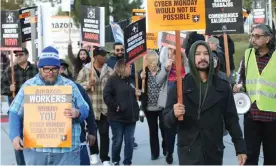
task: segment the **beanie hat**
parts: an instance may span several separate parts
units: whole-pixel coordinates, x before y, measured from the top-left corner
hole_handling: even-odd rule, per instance
[[[41,54],[39,58],[38,67],[41,68],[45,66],[53,66],[60,67],[60,62],[58,49],[57,51],[54,47],[49,46],[43,49]]]

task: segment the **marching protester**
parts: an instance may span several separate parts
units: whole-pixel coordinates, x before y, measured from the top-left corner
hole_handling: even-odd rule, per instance
[[[164,113],[164,123],[169,127],[177,127],[178,143],[178,151],[179,165],[223,165],[223,153],[224,149],[223,140],[223,121],[225,122],[227,130],[229,130],[238,156],[239,165],[243,165],[246,160],[246,150],[242,132],[239,124],[239,120],[233,97],[231,88],[228,82],[214,75],[213,59],[211,55],[211,51],[207,43],[203,41],[196,41],[191,47],[189,55],[190,74],[186,75],[183,81],[183,104],[179,104],[177,98],[177,89],[175,83],[169,92],[165,110]],[[176,119],[181,116],[184,116],[184,121],[179,121]]]
[[[0,66],[1,64],[0,71],[1,69],[1,74],[2,76],[4,72],[10,65],[10,61],[6,54],[5,54],[1,52],[1,59]]]
[[[141,110],[143,110],[147,118],[148,125],[149,129],[150,147],[151,151],[151,159],[154,160],[158,159],[160,154],[159,140],[158,129],[158,119],[159,121],[159,127],[161,132],[162,140],[162,144],[163,152],[164,156],[166,156],[165,135],[164,127],[163,118],[162,108],[158,106],[158,98],[161,86],[156,82],[156,76],[159,71],[159,67],[158,64],[159,58],[156,52],[154,51],[148,51],[146,57],[147,64],[145,70],[145,72],[141,71],[140,73],[139,82],[139,89],[143,88],[142,87],[142,80],[145,79],[145,88],[144,86],[145,91],[141,93]]]
[[[85,122],[83,122],[79,125],[81,125],[81,134],[80,139],[81,143],[80,158],[80,165],[90,165],[90,154],[88,148],[86,148],[86,141],[87,141],[90,147],[94,145],[96,138],[96,133],[97,129],[96,128],[96,124],[92,106],[92,104],[88,95],[83,87],[79,84],[75,82],[74,82],[77,86],[82,96],[88,105],[89,107],[89,111],[88,116],[85,120]],[[71,80],[73,80],[72,75],[68,67],[69,67],[68,62],[67,64],[64,60],[60,59],[60,67],[59,74],[62,76]],[[88,130],[87,138],[86,135],[86,126]],[[85,124],[86,121],[87,127]]]
[[[219,59],[220,64],[219,65],[219,70],[223,72],[224,73],[226,73],[226,69],[225,58],[224,52],[220,49],[219,42],[219,40],[218,39],[214,37],[210,37],[209,39],[208,37],[208,44],[212,52],[216,52],[217,56]]]
[[[39,73],[32,78],[25,82],[21,87],[13,102],[10,107],[9,112],[9,128],[13,130],[9,130],[9,135],[15,149],[18,150],[23,150],[24,146],[23,144],[22,133],[23,124],[21,120],[24,118],[24,112],[29,111],[24,109],[24,88],[27,86],[61,86],[63,85],[72,86],[72,108],[64,109],[64,116],[68,118],[72,119],[72,146],[69,148],[53,148],[55,147],[47,148],[40,148],[24,149],[24,154],[25,160],[27,165],[80,165],[80,133],[81,135],[80,126],[80,122],[87,118],[89,109],[87,104],[83,98],[75,83],[70,80],[60,76],[59,71],[60,65],[59,54],[57,50],[50,46],[43,49],[39,59],[38,65],[39,69]]]
[[[90,63],[91,59],[89,55],[89,52],[85,49],[80,49],[77,55],[77,57],[75,57],[72,51],[72,44],[70,40],[68,47],[68,56],[70,60],[74,67],[73,71],[73,75],[74,81],[77,77],[79,72],[83,67],[86,64]]]
[[[101,48],[96,47],[93,52],[94,57],[93,72],[94,75],[92,80],[91,77],[91,62],[84,66],[82,70],[78,73],[77,81],[82,85],[89,95],[92,101],[93,105],[93,109],[95,116],[96,121],[100,136],[100,158],[104,166],[105,165],[110,165],[109,160],[110,162],[110,157],[108,156],[109,150],[109,124],[107,120],[107,107],[103,99],[103,90],[109,77],[113,74],[113,70],[105,64],[106,56],[107,52]],[[96,143],[90,148],[91,154],[91,164],[98,164],[98,159],[97,155],[99,152],[98,145],[98,141],[96,139]],[[93,88],[93,92],[92,89],[90,89]]]
[[[109,58],[106,62],[109,67],[113,69],[114,69],[116,62],[121,59],[126,58],[124,57],[125,55],[125,49],[123,44],[119,42],[115,42],[113,46],[114,54],[114,55]],[[135,68],[134,64],[131,64],[131,74],[130,78],[134,81],[132,82],[135,82]],[[134,147],[138,147],[138,145],[135,141],[135,137],[134,139]]]
[[[165,107],[166,102],[168,98],[167,96],[169,89],[170,89],[177,78],[176,73],[176,67],[175,62],[176,50],[172,48],[164,47],[163,47],[160,53],[160,56],[161,68],[159,72],[156,76],[156,81],[161,87],[158,98],[158,106],[164,109]],[[168,164],[172,164],[173,160],[173,155],[175,143],[176,129],[175,127],[169,128],[165,126],[165,132],[166,148],[167,152],[166,157],[166,161]],[[181,76],[184,77],[189,71],[188,61],[185,55],[182,52],[182,61]]]
[[[11,104],[13,100],[12,93],[14,91],[16,96],[20,89],[20,88],[27,80],[32,78],[38,73],[38,69],[35,65],[31,64],[28,60],[29,54],[27,49],[26,48],[22,48],[22,50],[15,50],[14,53],[16,58],[17,64],[14,65],[14,78],[15,82],[16,83],[12,84],[12,78],[11,67],[8,67],[2,75],[1,78],[1,95],[7,95],[9,99],[9,104]],[[22,150],[18,149],[19,150],[15,150],[15,155],[16,161],[18,165],[25,165],[24,155]],[[23,119],[21,119],[21,122],[23,122]],[[21,137],[22,139],[22,135],[18,135]]]
[[[123,165],[132,165],[132,160],[134,145],[133,147],[134,141],[133,142],[136,122],[138,119],[140,110],[135,96],[139,93],[135,90],[135,86],[132,79],[130,78],[131,72],[131,68],[129,64],[126,64],[126,61],[123,59],[121,59],[116,62],[114,74],[108,80],[104,89],[104,100],[108,107],[108,111],[107,115],[109,123],[111,127],[112,133],[112,161],[115,165],[119,165],[120,159],[120,155],[123,139],[125,143],[124,152],[124,158]]]
[[[260,24],[255,26],[251,36],[252,48],[246,50],[245,55],[242,61],[239,84],[235,85],[234,92],[239,92],[242,87],[249,96],[251,100],[252,104],[249,112],[244,115],[244,133],[246,146],[248,153],[248,159],[246,163],[248,165],[258,165],[261,144],[263,147],[264,165],[276,165],[276,160],[275,156],[276,152],[276,129],[276,104],[275,106],[276,98],[276,87],[275,60],[276,56],[275,45],[275,36],[269,26],[262,24]]]

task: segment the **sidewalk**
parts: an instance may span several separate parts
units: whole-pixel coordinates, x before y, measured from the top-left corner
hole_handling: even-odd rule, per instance
[[[138,148],[134,149],[133,160],[133,165],[167,165],[165,159],[165,158],[160,152],[160,157],[158,160],[152,161],[151,158],[149,142],[148,129],[147,122],[145,121],[144,123],[138,122],[136,126],[135,137],[136,142],[138,143]],[[12,144],[8,136],[8,124],[6,123],[1,123],[1,165],[10,165],[15,163],[14,150],[13,152]],[[224,143],[225,147],[224,154],[224,165],[237,165],[238,163],[235,151],[233,144],[229,135],[228,135],[224,137]],[[178,164],[178,159],[176,149],[175,147],[174,160],[173,164],[176,165]],[[262,165],[263,161],[263,154],[261,154],[259,161],[259,165]],[[240,117],[240,123],[242,126],[243,119],[244,118]],[[122,148],[121,153],[121,157],[123,160],[123,152],[124,150]],[[111,145],[112,141],[110,141],[110,147],[111,149]],[[110,133],[110,139],[112,135],[110,131]]]

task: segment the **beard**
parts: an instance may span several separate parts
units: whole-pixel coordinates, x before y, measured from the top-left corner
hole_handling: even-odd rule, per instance
[[[205,72],[209,71],[209,63],[205,61],[201,61],[201,62],[199,62],[199,64],[195,67],[198,69],[196,70]],[[201,67],[199,66],[200,64],[201,63],[205,63],[204,62],[208,65],[205,67]]]

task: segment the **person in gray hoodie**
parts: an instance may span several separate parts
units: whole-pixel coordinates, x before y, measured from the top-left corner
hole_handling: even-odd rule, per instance
[[[160,53],[160,58],[161,68],[159,72],[156,77],[156,81],[161,87],[161,88],[158,99],[158,106],[164,109],[167,99],[167,95],[169,90],[172,86],[176,80],[176,69],[175,62],[176,54],[176,50],[172,48],[164,47],[163,47]],[[174,151],[175,139],[176,132],[175,128],[169,128],[165,127],[165,138],[167,154],[166,155],[166,160],[168,164],[172,164],[173,160],[173,155],[172,155]],[[182,67],[181,74],[183,78],[187,72],[188,73],[189,72],[188,61],[183,52],[182,55]]]

